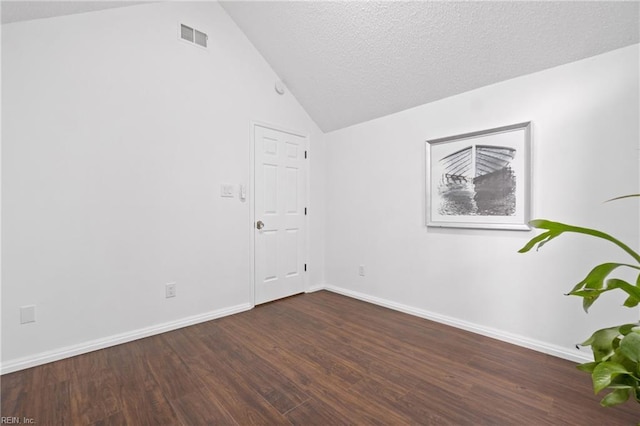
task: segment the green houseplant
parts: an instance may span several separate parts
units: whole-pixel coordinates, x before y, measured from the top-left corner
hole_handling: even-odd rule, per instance
[[[640,404],[640,322],[611,327],[595,331],[581,346],[590,346],[593,353],[594,361],[578,365],[580,370],[590,373],[592,377],[594,390],[596,394],[606,389],[612,390],[601,401],[602,406],[611,406],[624,403],[632,396]],[[610,291],[623,291],[628,295],[623,305],[631,309],[640,303],[640,254],[622,242],[608,234],[597,230],[569,225],[542,219],[530,221],[531,226],[544,231],[529,241],[519,252],[524,253],[535,247],[539,249],[548,242],[564,233],[577,233],[606,240],[617,246],[633,258],[633,263],[619,263],[609,262],[595,266],[582,281],[575,285],[568,294],[583,298],[583,306],[585,313],[601,294]],[[629,268],[638,273],[634,283],[613,277],[611,273],[620,268]],[[633,197],[640,197],[640,193],[616,198],[612,200]]]

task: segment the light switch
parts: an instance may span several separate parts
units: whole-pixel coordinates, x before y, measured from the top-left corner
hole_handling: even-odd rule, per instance
[[[234,186],[230,184],[225,184],[221,185],[221,197],[225,197],[232,198],[234,197]]]

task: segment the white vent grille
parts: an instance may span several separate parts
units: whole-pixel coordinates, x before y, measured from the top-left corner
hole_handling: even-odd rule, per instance
[[[205,48],[207,47],[208,35],[205,33],[193,28],[183,24],[180,24],[179,35],[180,33],[180,39],[197,45]]]
[[[191,28],[185,25],[181,24],[181,37],[182,39],[190,42],[194,42],[194,29]]]
[[[207,41],[208,37],[207,34],[201,32],[197,30],[195,30],[195,43],[203,47],[207,47]]]

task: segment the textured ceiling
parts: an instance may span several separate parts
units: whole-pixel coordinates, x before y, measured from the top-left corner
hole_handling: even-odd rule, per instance
[[[605,1],[461,1],[396,1],[386,2],[364,1],[223,1],[222,5],[261,53],[323,131],[331,131],[501,81],[595,55],[640,42],[640,1]],[[140,1],[1,1],[2,23],[51,17],[144,3]]]
[[[45,18],[89,12],[112,8],[129,6],[144,3],[144,1],[56,1],[52,0],[46,1],[9,1],[1,0],[1,20],[2,24],[14,22]]]
[[[509,1],[455,2],[426,1],[420,2],[232,2],[221,2],[225,9],[261,53],[323,131],[331,131],[487,85],[602,53],[640,42],[640,2]]]

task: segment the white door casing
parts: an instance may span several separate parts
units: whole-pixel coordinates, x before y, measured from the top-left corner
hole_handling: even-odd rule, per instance
[[[256,124],[253,127],[254,147],[254,189],[253,193],[254,219],[253,227],[254,237],[254,271],[255,305],[285,297],[305,291],[306,284],[305,280],[307,236],[306,205],[308,169],[306,155],[308,139],[302,136]]]

